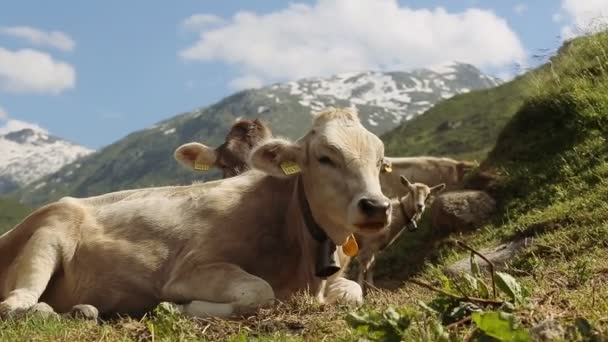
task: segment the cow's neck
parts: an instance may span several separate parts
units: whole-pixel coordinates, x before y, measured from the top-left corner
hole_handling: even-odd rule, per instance
[[[392,211],[393,213],[391,223],[388,228],[388,233],[386,236],[384,248],[390,246],[401,234],[405,230],[412,230],[416,228],[415,215],[410,195],[409,194],[400,200],[394,200],[391,202],[392,206]]]
[[[318,248],[315,255],[315,274],[317,277],[324,278],[331,276],[341,269],[335,259],[335,254],[336,246],[328,236],[325,231],[316,221],[313,216],[305,193],[302,179],[299,176],[296,181],[297,185],[296,190],[298,197],[298,203],[303,222],[311,236],[318,244]]]
[[[298,291],[307,290],[311,294],[316,296],[322,290],[321,286],[323,278],[316,276],[316,266],[317,254],[323,243],[317,240],[322,237],[317,230],[318,224],[314,227],[308,227],[306,221],[312,219],[312,213],[305,210],[300,203],[300,196],[298,193],[300,180],[295,178],[292,184],[293,192],[287,210],[287,214],[284,226],[289,231],[288,238],[294,244],[290,252],[298,254],[289,260],[294,260],[294,264],[284,267],[292,267],[291,277],[288,281],[289,285],[279,290],[278,297],[285,297]],[[331,240],[327,239],[325,243]]]

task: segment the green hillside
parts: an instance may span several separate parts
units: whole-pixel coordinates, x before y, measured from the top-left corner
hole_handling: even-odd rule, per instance
[[[10,229],[22,220],[31,210],[31,209],[13,200],[0,198],[0,235]]]
[[[608,294],[606,261],[608,254],[608,32],[575,40],[565,45],[551,61],[552,67],[546,65],[527,75],[526,94],[515,96],[517,107],[505,105],[514,114],[497,137],[496,145],[490,149],[478,172],[470,178],[468,186],[488,191],[498,200],[499,211],[490,224],[475,232],[459,234],[458,238],[478,249],[524,238],[532,238],[531,243],[512,263],[508,272],[517,276],[529,292],[527,300],[514,311],[516,319],[527,328],[559,312],[558,326],[572,335],[561,335],[563,340],[596,340],[601,331],[608,339]],[[450,242],[453,237],[433,230],[426,221],[423,229],[400,240],[393,250],[380,258],[380,276],[395,281],[418,275],[450,291],[467,291],[467,280],[447,281],[442,268],[465,256],[464,250]],[[438,109],[474,96],[470,94],[443,103]],[[473,333],[469,324],[462,326],[461,336]],[[500,87],[504,89],[519,83],[521,79]],[[495,95],[499,88],[479,94]]]
[[[408,156],[427,155],[446,156],[457,158],[482,160],[494,144],[498,135],[506,123],[516,112],[520,107],[531,87],[530,80],[534,72],[494,88],[479,90],[470,93],[459,95],[439,103],[425,113],[383,135],[382,138],[385,143],[387,156]]]

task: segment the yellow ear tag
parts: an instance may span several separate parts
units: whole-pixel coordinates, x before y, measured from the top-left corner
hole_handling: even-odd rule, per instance
[[[203,163],[199,161],[195,161],[194,164],[194,169],[198,171],[208,171],[210,167],[208,164]]]
[[[392,166],[389,164],[384,164],[383,168],[386,173],[391,173],[392,171]]]
[[[355,257],[358,253],[358,245],[354,236],[354,235],[351,234],[347,239],[347,240],[343,246],[342,244],[342,249],[345,254],[350,257]]]
[[[281,163],[280,166],[283,171],[285,175],[290,175],[295,174],[301,172],[301,170],[298,164],[294,162],[290,161],[288,161]]]

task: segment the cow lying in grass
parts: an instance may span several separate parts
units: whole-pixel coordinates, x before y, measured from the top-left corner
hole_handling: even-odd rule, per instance
[[[174,156],[179,163],[187,167],[202,171],[215,167],[221,169],[223,178],[233,177],[245,171],[249,170],[248,159],[250,153],[253,148],[262,142],[272,137],[271,129],[264,123],[258,119],[253,120],[245,119],[241,119],[234,124],[227,135],[223,144],[214,149],[200,143],[194,142],[185,144],[176,149]]]
[[[373,268],[375,264],[375,257],[377,253],[391,246],[405,229],[414,230],[424,211],[429,197],[441,191],[445,188],[445,184],[439,184],[433,187],[429,187],[421,183],[411,183],[405,176],[400,176],[400,180],[407,194],[400,200],[400,210],[393,210],[393,220],[407,223],[402,226],[392,225],[387,229],[378,234],[370,236],[362,235],[356,235],[359,246],[359,252],[357,257],[359,264],[357,282],[363,289],[364,285],[364,280],[370,285],[374,285],[373,274]]]
[[[475,167],[476,163],[468,161],[460,161],[449,158],[431,157],[422,156],[420,157],[385,157],[384,166],[380,176],[380,181],[383,193],[389,197],[404,196],[407,192],[404,188],[400,186],[400,176],[404,176],[411,181],[425,184],[432,187],[442,183],[446,185],[446,190],[451,191],[462,187],[465,173]]]
[[[375,262],[375,254],[389,247],[400,235],[408,225],[411,229],[421,217],[424,211],[430,195],[438,193],[446,187],[444,183],[438,184],[431,188],[421,183],[411,183],[405,176],[399,175],[400,183],[393,185],[397,190],[390,191],[400,194],[400,209],[393,212],[396,222],[405,222],[405,225],[391,225],[391,229],[386,230],[376,236],[355,235],[359,249],[357,257],[359,264],[358,284],[363,288],[365,277],[367,282],[373,285],[373,269]],[[181,146],[175,151],[176,160],[185,166],[195,169],[194,165],[197,158],[184,158],[184,151],[190,149],[201,151],[200,155],[209,149],[196,143],[189,143]],[[444,166],[450,163],[455,164],[457,169],[467,162],[459,162],[444,158],[431,158],[442,162],[442,167],[448,168]],[[344,270],[351,260],[338,249],[336,257],[340,258]],[[247,159],[244,155],[240,160],[242,164],[235,167],[236,170],[246,170],[251,167],[247,164]],[[386,173],[387,169],[391,164],[385,158],[381,172]],[[234,135],[232,131],[226,136],[226,142]],[[224,175],[224,178],[234,176],[241,172],[237,172],[228,176]],[[194,152],[185,155],[196,156]],[[421,159],[428,162],[428,156]],[[405,171],[412,171],[413,167],[411,167]]]
[[[310,131],[296,142],[270,138],[251,152],[250,163],[254,169],[236,177],[196,185],[129,190],[81,199],[67,197],[38,209],[0,238],[0,318],[27,310],[40,302],[48,303],[56,312],[67,312],[76,304],[90,304],[103,313],[142,314],[164,301],[172,302],[181,313],[199,317],[214,316],[223,317],[246,314],[277,299],[287,299],[297,292],[306,290],[318,295],[324,277],[332,275],[319,272],[326,240],[342,246],[352,234],[375,234],[392,225],[402,226],[404,222],[391,219],[393,210],[399,210],[399,201],[390,202],[380,191],[379,177],[384,149],[382,142],[362,126],[356,114],[347,110],[330,109],[317,115]],[[351,302],[362,302],[362,293],[359,284],[341,277],[328,277],[327,284],[333,298],[341,298]]]

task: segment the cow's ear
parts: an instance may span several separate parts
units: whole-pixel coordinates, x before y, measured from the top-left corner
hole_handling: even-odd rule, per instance
[[[299,156],[301,149],[299,145],[283,139],[271,139],[259,145],[251,152],[249,164],[254,168],[262,171],[272,176],[282,178],[289,177],[298,173],[301,171],[298,161],[300,160]]]
[[[208,170],[215,165],[217,157],[217,152],[213,149],[203,144],[194,142],[182,145],[175,150],[174,157],[179,163],[187,168],[199,171],[204,171]]]
[[[445,189],[446,185],[445,183],[441,183],[441,184],[435,186],[431,188],[430,187],[430,192],[433,194],[443,191]]]

